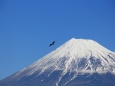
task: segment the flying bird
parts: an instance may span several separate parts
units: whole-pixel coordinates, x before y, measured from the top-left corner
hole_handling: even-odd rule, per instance
[[[48,46],[50,46],[54,45],[55,41],[54,41]]]

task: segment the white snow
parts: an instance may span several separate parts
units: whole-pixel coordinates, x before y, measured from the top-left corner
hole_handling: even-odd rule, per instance
[[[16,76],[25,71],[28,70],[26,74],[26,75],[30,75],[34,73],[39,70],[41,70],[41,71],[38,75],[42,74],[44,71],[49,70],[51,71],[47,77],[49,77],[53,71],[57,70],[61,70],[63,71],[60,78],[59,79],[56,86],[58,86],[58,84],[63,76],[69,71],[69,72],[76,71],[75,75],[70,79],[73,80],[78,73],[83,73],[81,74],[88,73],[95,73],[95,72],[99,73],[103,73],[110,72],[115,73],[115,53],[105,48],[96,42],[92,40],[81,39],[77,39],[73,38],[71,39],[55,50],[42,58],[26,68],[25,68],[16,74]],[[67,81],[65,84],[68,83]]]

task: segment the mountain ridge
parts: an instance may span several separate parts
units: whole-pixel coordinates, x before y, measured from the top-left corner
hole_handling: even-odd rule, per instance
[[[32,65],[32,69],[34,64],[35,65],[37,66],[38,63],[40,66],[41,63],[43,65],[44,64],[44,68],[46,66],[47,69],[50,63],[51,64],[52,61],[57,59],[58,61],[59,57],[61,59],[63,57],[68,57],[64,59],[68,59],[69,60],[65,63],[67,64],[66,67],[68,67],[68,64],[71,63],[71,60],[76,60],[75,56],[76,57],[79,58],[79,59],[84,57],[91,58],[89,57],[94,57],[98,59],[101,59],[97,57],[102,57],[100,58],[107,56],[107,55],[110,56],[112,55],[110,54],[114,55],[114,53],[107,49],[103,47],[97,43],[95,41],[91,40],[85,40],[81,39],[75,40],[77,39],[73,38],[72,39],[65,43],[61,46],[49,54],[44,57],[43,57],[45,60],[44,61],[42,60],[41,59],[39,60]],[[104,64],[108,64],[109,66],[108,62],[112,65],[111,62],[108,61],[107,63],[106,59],[107,60],[106,58],[102,59],[104,60]],[[43,63],[45,63],[48,59],[45,59],[46,58],[47,58],[47,57],[51,60],[46,64]],[[96,45],[91,46],[91,42],[92,44],[94,41],[94,44],[96,43]],[[93,46],[98,48],[99,49],[94,49]],[[111,58],[111,59],[115,61],[115,58]],[[82,45],[82,44],[79,43],[86,43]],[[99,50],[104,50],[100,52],[99,51]],[[40,60],[42,61],[41,62],[40,64],[39,64]],[[89,47],[89,43],[91,47],[89,48]],[[88,45],[88,47],[86,46],[83,45]],[[90,43],[85,42],[87,41]],[[88,48],[90,49],[86,49],[88,50],[85,49]],[[72,45],[74,46],[69,46]],[[97,53],[99,54],[94,54]],[[61,61],[60,59],[59,61]],[[76,46],[78,47],[75,47]],[[115,63],[114,64],[115,66]]]
[[[56,79],[56,80],[53,86],[61,86],[60,84],[61,83],[63,84],[62,86],[68,84],[69,83],[75,79],[78,77],[76,76],[88,74],[90,75],[95,74],[104,74],[108,73],[115,74],[115,53],[107,49],[98,43],[92,40],[81,39],[77,39],[73,38],[71,39],[59,47],[55,50],[48,54],[31,65],[18,72],[15,74],[14,74],[7,79],[8,80],[10,79],[11,81],[15,80],[19,81],[24,79],[24,77],[28,77],[32,79],[35,78],[39,77],[40,82],[38,83],[42,83],[46,80],[47,82],[47,78],[53,77],[53,75],[58,76],[54,78]],[[65,78],[66,76],[70,78],[67,79]],[[65,79],[64,83],[62,81]],[[46,85],[42,85],[40,86],[44,86]]]

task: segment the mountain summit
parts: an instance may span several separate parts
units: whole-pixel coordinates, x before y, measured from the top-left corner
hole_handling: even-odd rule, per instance
[[[110,81],[112,76],[112,80],[115,80],[115,53],[105,48],[96,42],[92,40],[80,39],[78,39],[72,38],[61,46],[52,52],[42,58],[31,65],[12,75],[5,79],[0,81],[0,84],[2,84],[2,86],[11,86],[96,86],[96,85],[92,83],[91,79],[97,80],[98,83],[100,81],[98,80],[103,77],[103,79],[101,81],[105,82],[103,81],[109,78],[107,77],[110,77]],[[104,86],[112,84],[111,85],[111,86],[115,85],[115,82],[113,82],[111,81],[106,84],[101,83],[98,86]],[[83,80],[86,79],[85,81]],[[6,83],[4,82],[8,82]]]

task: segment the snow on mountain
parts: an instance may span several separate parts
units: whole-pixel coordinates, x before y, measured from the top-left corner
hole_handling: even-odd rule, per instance
[[[115,73],[115,53],[105,48],[96,42],[92,40],[80,39],[78,39],[72,38],[64,44],[52,52],[42,58],[31,65],[25,68],[19,72],[14,75],[15,78],[21,74],[26,71],[27,72],[23,74],[26,76],[28,76],[33,74],[37,71],[40,71],[37,76],[38,76],[44,72],[45,71],[49,71],[51,72],[47,75],[50,76],[54,71],[58,70],[62,70],[64,72],[62,72],[60,80],[69,70],[70,73],[74,71],[75,72],[75,76],[74,74],[73,78],[79,73],[83,73],[81,74],[88,73],[104,73],[108,72]]]
[[[84,86],[97,86],[97,84],[98,83],[99,83],[98,86],[106,86],[110,85],[113,86],[115,85],[114,81],[115,79],[115,53],[105,48],[96,42],[92,40],[81,39],[77,39],[73,38],[68,41],[55,50],[50,53],[37,61],[31,65],[12,75],[5,79],[1,81],[0,82],[1,85],[4,86],[8,85],[9,86],[38,86],[36,85],[43,86]],[[103,82],[108,81],[106,85],[106,83],[101,83],[100,84],[100,79]],[[107,78],[110,77],[109,79]]]

